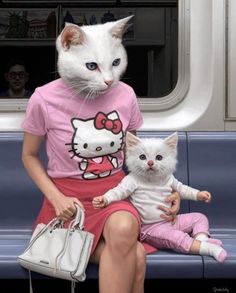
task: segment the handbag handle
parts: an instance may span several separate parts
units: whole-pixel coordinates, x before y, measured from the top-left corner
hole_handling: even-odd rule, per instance
[[[75,204],[76,210],[76,215],[74,219],[72,221],[70,226],[75,229],[78,227],[81,231],[82,230],[84,229],[84,225],[85,215],[84,210],[77,204]]]
[[[78,228],[81,230],[85,229],[84,228],[84,224],[85,214],[83,209],[77,204],[75,204],[76,208],[76,214],[75,218],[71,221],[69,225],[68,230],[72,229],[76,229]],[[38,238],[50,227],[55,228],[59,225],[63,226],[64,223],[57,218],[53,218],[52,220],[39,231],[30,242],[27,248],[28,251],[29,249]]]
[[[56,218],[54,218],[46,225],[31,239],[29,244],[28,245],[27,249],[24,251],[28,251],[36,240],[51,226],[53,227],[58,224],[58,219]]]

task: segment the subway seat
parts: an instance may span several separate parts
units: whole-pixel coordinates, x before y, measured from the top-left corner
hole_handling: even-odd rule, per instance
[[[147,266],[146,279],[211,279],[218,278],[225,279],[236,278],[236,219],[235,214],[236,208],[236,132],[179,132],[178,159],[178,165],[175,176],[184,183],[201,190],[209,190],[212,194],[214,200],[209,204],[184,200],[181,201],[181,213],[192,212],[202,212],[208,217],[210,224],[210,229],[213,236],[222,240],[224,246],[228,253],[228,258],[223,264],[219,264],[212,257],[195,255],[188,255],[166,250],[160,250],[152,254],[147,255]],[[23,252],[30,239],[32,225],[41,206],[43,197],[26,172],[21,161],[22,141],[23,137],[22,133],[0,133],[0,263],[0,279],[28,279],[28,272],[17,263],[17,256]],[[98,265],[89,264],[87,270],[87,279],[96,279],[98,275]],[[171,132],[138,132],[139,137],[166,137]],[[46,166],[46,157],[43,147],[40,154]],[[43,278],[44,276],[34,273],[32,278]]]

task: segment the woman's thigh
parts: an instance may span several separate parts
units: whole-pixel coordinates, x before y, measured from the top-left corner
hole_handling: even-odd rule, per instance
[[[93,254],[90,259],[93,263],[98,263],[103,250],[106,244],[111,244],[113,243],[118,245],[126,239],[128,243],[137,241],[138,236],[139,232],[139,223],[136,217],[131,213],[127,211],[121,211],[123,210],[112,213],[108,218],[104,226],[103,233]]]

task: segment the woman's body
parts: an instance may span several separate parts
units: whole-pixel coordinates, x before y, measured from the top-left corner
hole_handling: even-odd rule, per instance
[[[65,77],[52,82],[36,90],[29,101],[25,120],[22,126],[25,132],[22,158],[26,169],[33,180],[46,197],[35,224],[42,222],[46,223],[52,218],[56,216],[65,221],[69,220],[75,212],[74,202],[85,208],[85,229],[95,234],[95,239],[92,252],[91,261],[99,263],[99,287],[101,293],[111,292],[128,293],[142,293],[145,273],[145,251],[154,251],[150,245],[145,248],[138,241],[140,225],[139,218],[135,209],[129,202],[116,203],[104,212],[100,213],[92,208],[92,198],[117,185],[124,175],[122,169],[124,156],[123,151],[125,134],[127,130],[135,132],[142,124],[142,119],[136,98],[132,88],[125,84],[115,80],[115,72],[113,72],[113,79],[106,80],[103,75],[102,92],[106,86],[106,91],[101,93],[96,89],[97,96],[92,99],[86,98],[77,92]],[[65,48],[59,48],[64,52],[60,54],[74,54],[68,52],[71,46],[73,50],[83,48],[82,41],[90,38],[75,25],[66,26],[59,39]],[[49,159],[47,171],[45,171],[38,155],[41,142],[45,137],[47,153]],[[115,27],[111,36],[111,24],[107,24],[109,31],[109,41],[107,32],[104,33],[106,37],[102,45],[105,46],[105,41],[113,42],[114,34],[121,32]],[[175,213],[179,206],[178,201],[174,195],[172,199],[176,204],[172,209],[163,209],[170,214]],[[88,67],[93,71],[95,62],[90,62]],[[95,73],[100,76],[103,71],[101,66],[100,70]],[[65,64],[72,68],[73,63],[69,66],[69,58]],[[99,30],[103,34],[103,27],[98,26]],[[114,42],[120,42],[117,35]],[[118,66],[114,61],[110,60],[113,65]],[[172,219],[171,215],[166,217]],[[89,37],[93,38],[94,33]],[[63,76],[63,69],[60,74]],[[109,59],[108,52],[106,58]]]

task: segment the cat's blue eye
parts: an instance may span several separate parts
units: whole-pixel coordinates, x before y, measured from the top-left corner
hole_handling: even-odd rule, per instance
[[[118,58],[114,60],[112,64],[112,66],[118,66],[120,63],[121,59],[119,58]]]
[[[87,64],[86,62],[86,67],[90,70],[96,70],[98,67],[97,63],[93,62],[88,62]]]
[[[161,161],[163,158],[163,156],[159,155],[157,155],[156,157],[156,161],[157,160]]]
[[[146,156],[143,154],[142,153],[139,157],[139,159],[144,160],[146,160]]]

